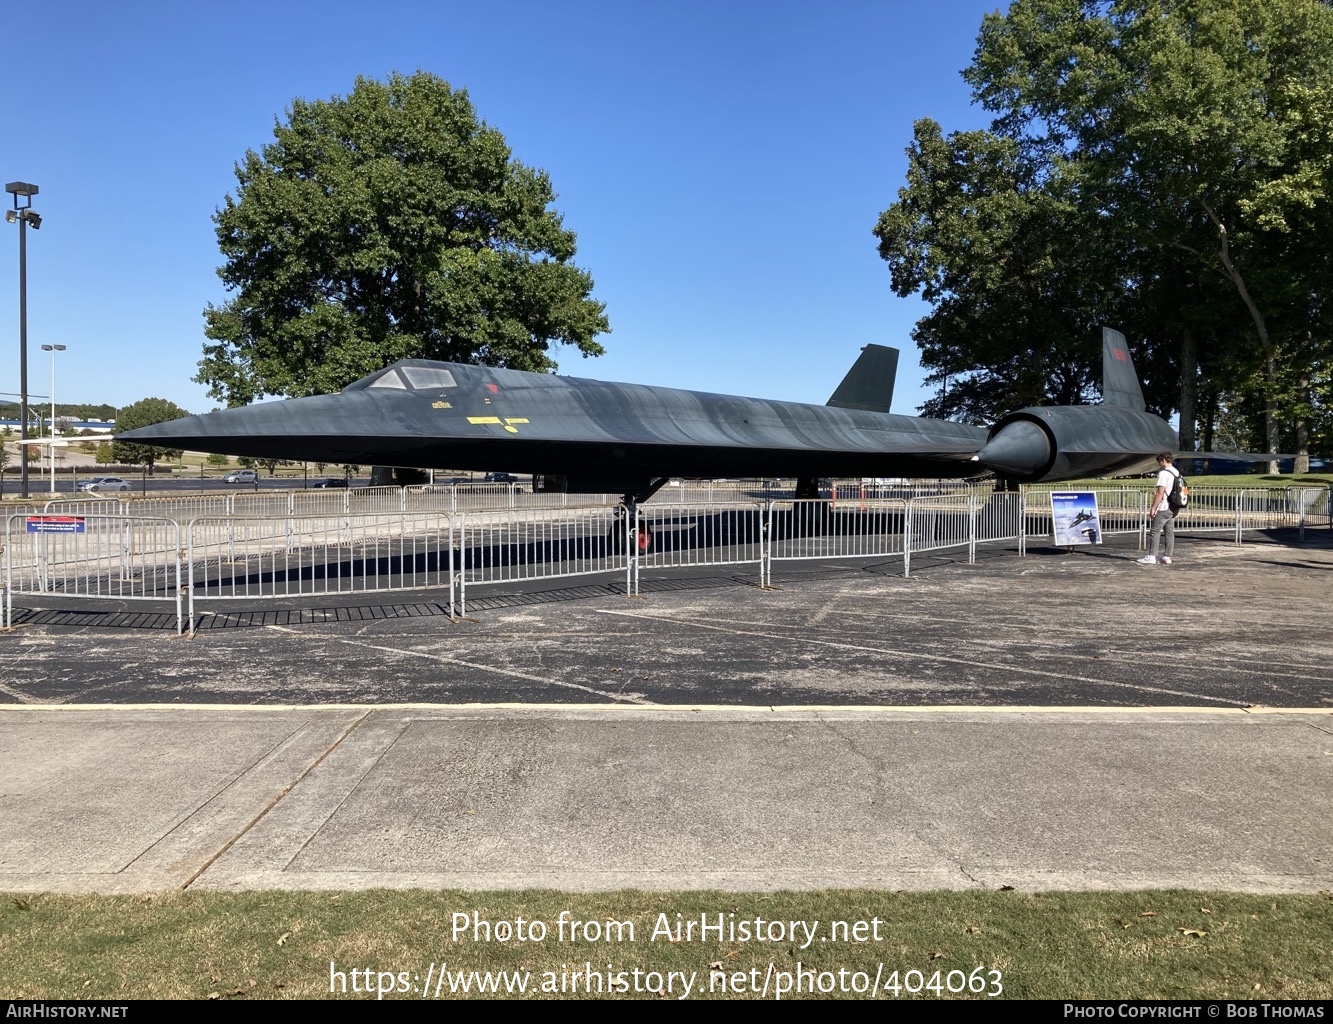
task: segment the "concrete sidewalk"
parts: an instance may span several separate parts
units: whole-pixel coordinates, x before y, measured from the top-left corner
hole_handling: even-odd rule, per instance
[[[4,707],[0,712],[0,891],[124,892],[176,889],[428,887],[608,889],[957,888],[1088,889],[1173,887],[1307,893],[1333,887],[1333,713],[1328,710],[1148,709],[791,709],[576,707],[326,707]]]

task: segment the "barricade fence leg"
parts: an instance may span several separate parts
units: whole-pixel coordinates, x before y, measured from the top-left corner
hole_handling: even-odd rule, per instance
[[[910,562],[913,534],[915,510],[912,499],[909,499],[906,504],[904,514],[904,536],[903,545],[904,577],[910,577]]]
[[[636,597],[640,596],[640,563],[638,541],[640,530],[640,509],[636,502],[633,518],[627,538],[627,550],[629,554],[633,577],[632,584],[632,596]]]
[[[975,493],[970,493],[968,500],[968,558],[969,564],[975,564],[977,523],[977,507]]]
[[[460,518],[459,544],[460,562],[458,569],[459,593],[459,615],[466,618],[466,594],[468,562],[467,545],[467,517],[464,513]]]
[[[455,606],[456,584],[454,566],[454,529],[452,517],[447,517],[448,533],[447,542],[448,546],[447,563],[448,582],[449,586],[448,593],[449,608],[448,612],[451,623],[456,621],[456,610]]]
[[[177,627],[177,637],[184,634],[181,589],[181,563],[179,541],[179,527],[177,527],[176,543],[177,547],[177,556],[175,562],[175,599]]]
[[[767,588],[772,588],[772,573],[774,538],[774,502],[769,501],[762,511],[761,534],[764,552],[761,567],[761,585]]]

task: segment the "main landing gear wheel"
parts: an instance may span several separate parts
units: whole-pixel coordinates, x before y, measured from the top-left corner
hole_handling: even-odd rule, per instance
[[[635,546],[639,555],[646,555],[652,551],[653,541],[653,531],[649,524],[640,522],[635,540]],[[625,546],[626,530],[623,523],[617,523],[612,526],[608,539],[608,547],[615,553],[623,553]]]

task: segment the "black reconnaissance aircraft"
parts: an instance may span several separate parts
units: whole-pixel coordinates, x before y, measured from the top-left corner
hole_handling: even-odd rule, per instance
[[[1103,329],[1104,385],[1101,405],[1025,408],[1003,418],[990,430],[956,422],[889,414],[898,352],[882,346],[868,345],[826,406],[720,395],[461,364],[406,359],[351,384],[337,394],[287,400],[177,419],[123,433],[125,440],[193,451],[341,464],[484,470],[503,467],[563,478],[568,492],[623,494],[627,507],[646,500],[671,477],[796,477],[798,497],[816,497],[819,477],[971,478],[991,474],[1011,482],[1032,482],[1131,472],[1152,467],[1155,453],[1176,448],[1175,433],[1162,418],[1148,413],[1123,334]]]

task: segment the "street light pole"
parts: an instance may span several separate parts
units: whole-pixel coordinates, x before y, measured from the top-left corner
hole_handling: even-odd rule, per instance
[[[42,217],[31,209],[31,198],[39,193],[39,187],[31,183],[15,181],[5,184],[5,190],[13,195],[14,208],[6,213],[6,222],[19,224],[20,352],[20,388],[21,408],[20,441],[21,497],[26,500],[29,496],[28,423],[26,263],[26,229],[29,223],[36,229],[40,228]],[[25,197],[26,202],[20,205],[20,196]]]
[[[55,434],[56,410],[55,393],[56,353],[65,351],[68,346],[61,344],[42,344],[42,350],[51,352],[51,391],[50,395],[51,407],[51,413],[49,443],[51,476],[51,494],[56,493],[56,455]]]

